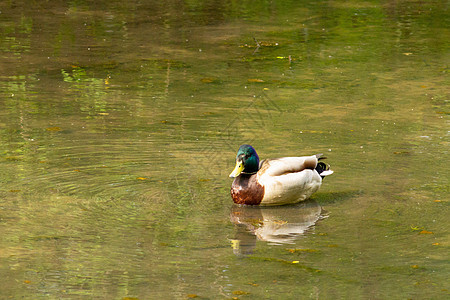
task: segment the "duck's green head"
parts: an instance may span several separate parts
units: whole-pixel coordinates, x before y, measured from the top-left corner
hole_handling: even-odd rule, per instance
[[[232,173],[228,176],[232,177],[236,177],[242,174],[253,174],[257,172],[259,168],[259,158],[255,150],[252,146],[248,145],[241,145],[237,153],[236,160],[236,165]]]

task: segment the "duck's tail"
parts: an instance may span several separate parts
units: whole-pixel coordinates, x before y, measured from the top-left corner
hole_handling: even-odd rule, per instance
[[[317,154],[316,157],[317,157],[319,161],[315,169],[321,177],[322,179],[326,176],[333,174],[333,171],[331,170],[329,165],[321,161],[322,160],[326,159],[326,157],[323,157],[322,154]]]

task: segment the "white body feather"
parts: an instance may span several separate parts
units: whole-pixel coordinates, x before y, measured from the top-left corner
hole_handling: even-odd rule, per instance
[[[307,199],[320,188],[322,182],[322,178],[314,168],[317,164],[318,160],[316,156],[308,156],[304,157],[287,157],[263,162],[262,167],[264,169],[264,164],[268,164],[267,169],[262,175],[258,174],[257,181],[265,187],[265,193],[260,205],[279,205],[296,203]]]

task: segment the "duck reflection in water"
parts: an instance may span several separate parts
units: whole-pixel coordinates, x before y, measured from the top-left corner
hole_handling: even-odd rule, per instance
[[[235,239],[231,240],[233,251],[237,256],[252,254],[258,240],[277,245],[282,244],[292,244],[301,236],[311,229],[317,221],[326,217],[323,213],[321,206],[315,200],[308,200],[296,205],[287,206],[269,207],[248,206],[234,205],[231,210],[230,216],[231,222],[235,223],[236,231]]]

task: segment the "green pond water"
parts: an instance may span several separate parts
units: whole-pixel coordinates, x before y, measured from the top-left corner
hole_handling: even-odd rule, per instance
[[[78,1],[2,1],[0,7],[0,299],[441,299],[450,298],[449,227],[449,80],[450,42],[448,1]],[[236,150],[243,142],[253,144],[261,158],[324,153],[334,172],[311,199],[297,205],[269,208],[234,206],[229,194]]]

